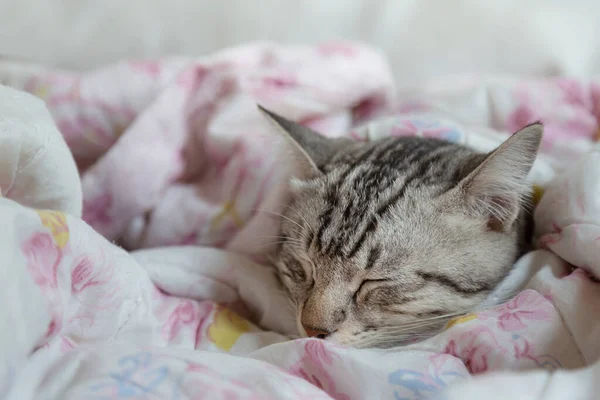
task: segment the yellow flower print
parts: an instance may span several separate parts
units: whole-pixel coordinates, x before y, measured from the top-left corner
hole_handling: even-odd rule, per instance
[[[49,95],[50,91],[49,85],[41,84],[40,85],[35,87],[32,91],[32,94],[39,98],[43,100],[46,100]]]
[[[235,225],[239,228],[243,226],[244,222],[240,216],[235,206],[235,201],[226,201],[223,205],[222,210],[214,216],[211,222],[211,226],[213,229],[219,226],[223,219],[229,216],[232,220]]]
[[[536,206],[537,206],[543,196],[544,190],[541,186],[535,185],[533,185],[533,192],[532,197],[533,205]]]
[[[40,217],[42,225],[49,229],[56,244],[61,249],[65,247],[69,240],[69,230],[66,215],[63,213],[58,211],[40,210],[36,210],[36,211]]]
[[[251,327],[250,323],[232,311],[222,306],[218,306],[215,312],[214,319],[208,330],[208,338],[219,348],[226,351],[230,351],[233,346],[242,334],[250,331]]]
[[[447,324],[445,329],[449,329],[453,326],[471,321],[472,320],[477,319],[477,315],[475,314],[467,314],[467,315],[450,320]]]

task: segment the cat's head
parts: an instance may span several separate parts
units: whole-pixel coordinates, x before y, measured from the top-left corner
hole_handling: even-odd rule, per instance
[[[300,333],[358,347],[389,347],[439,330],[450,316],[465,313],[482,302],[509,272],[516,258],[522,253],[526,230],[524,214],[529,201],[530,188],[525,179],[536,157],[543,130],[541,124],[533,124],[516,133],[493,152],[483,156],[463,147],[432,139],[414,138],[390,138],[369,143],[358,143],[345,139],[328,139],[302,126],[263,109],[266,115],[285,138],[291,153],[290,162],[295,162],[295,176],[290,183],[290,197],[281,222],[281,235],[287,239],[279,246],[275,259],[280,278],[295,307]]]

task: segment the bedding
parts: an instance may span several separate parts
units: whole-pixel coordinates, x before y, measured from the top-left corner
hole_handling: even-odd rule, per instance
[[[600,168],[600,155],[595,144],[600,113],[600,86],[593,80],[498,77],[456,78],[423,86],[417,91],[397,91],[385,59],[369,47],[340,42],[311,47],[283,47],[265,43],[243,46],[198,59],[178,58],[150,61],[128,61],[94,71],[76,73],[9,61],[0,61],[0,82],[19,90],[0,87],[0,216],[0,253],[3,259],[0,314],[7,323],[0,337],[0,396],[10,399],[139,399],[390,398],[401,399],[506,397],[519,394],[519,398],[560,398],[566,394],[588,398],[595,392],[598,351],[597,341],[600,288],[595,278],[600,270],[596,169]],[[425,341],[394,349],[352,349],[317,339],[295,339],[295,317],[263,255],[274,243],[278,209],[290,172],[280,167],[279,157],[285,157],[256,108],[256,102],[331,136],[348,135],[358,141],[393,135],[435,136],[488,152],[511,132],[540,118],[547,128],[541,153],[529,177],[538,199],[535,214],[538,249],[519,259],[510,278],[480,309],[452,320],[441,334]]]

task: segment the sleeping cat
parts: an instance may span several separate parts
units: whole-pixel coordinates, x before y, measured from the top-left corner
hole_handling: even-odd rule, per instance
[[[436,139],[412,137],[395,137],[364,143],[342,138],[330,139],[262,108],[263,112],[285,138],[294,158],[297,173],[290,183],[290,198],[281,221],[281,234],[284,240],[278,247],[275,259],[279,276],[297,312],[298,328],[302,334],[356,347],[391,347],[435,333],[452,317],[468,312],[480,304],[509,273],[516,259],[527,250],[532,229],[530,186],[525,180],[536,156],[544,128],[538,123],[526,126],[489,154],[480,154],[465,147]]]

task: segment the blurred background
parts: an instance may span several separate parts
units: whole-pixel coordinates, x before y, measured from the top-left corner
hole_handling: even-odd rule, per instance
[[[329,39],[353,39],[366,42],[382,49],[392,64],[399,85],[442,75],[469,73],[495,73],[541,75],[588,75],[600,72],[600,0],[354,0],[225,0],[221,1],[205,0],[0,0],[0,54],[71,69],[88,69],[126,58],[153,58],[166,55],[203,55],[221,48],[254,40],[271,40],[286,44],[310,44]]]

